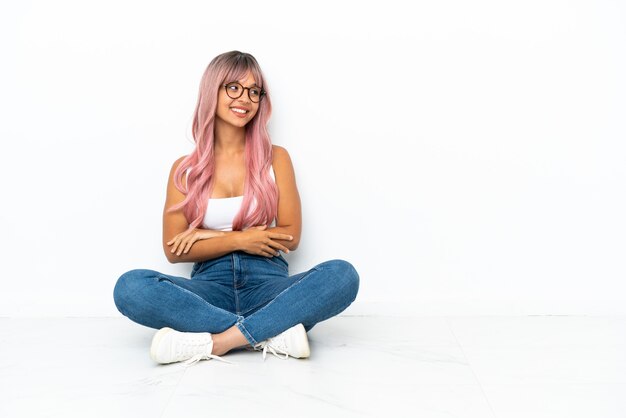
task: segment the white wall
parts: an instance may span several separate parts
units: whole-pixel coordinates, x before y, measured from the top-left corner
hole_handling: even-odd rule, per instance
[[[0,15],[0,77],[2,209],[0,215],[2,274],[0,316],[79,316],[118,315],[111,296],[118,275],[133,268],[148,268],[188,277],[192,265],[168,264],[161,248],[161,221],[167,178],[172,161],[192,150],[190,124],[202,72],[214,55],[236,49],[254,54],[268,78],[275,110],[270,125],[273,142],[287,148],[292,156],[303,205],[303,235],[299,250],[287,256],[294,274],[332,257],[350,260],[362,275],[358,300],[343,314],[625,314],[625,168],[626,56],[625,7],[616,1],[498,1],[380,2],[318,2],[305,7],[293,3],[245,1],[231,2],[34,1],[5,4]]]

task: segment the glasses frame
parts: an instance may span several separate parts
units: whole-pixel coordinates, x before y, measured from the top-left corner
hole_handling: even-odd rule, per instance
[[[245,87],[238,82],[235,81],[233,82],[223,84],[223,86],[226,92],[228,97],[232,99],[237,99],[241,97],[246,89],[248,90],[247,94],[251,102],[256,103],[260,103],[265,95],[266,95],[266,91],[261,88],[257,86],[249,87]],[[239,96],[235,97],[230,96],[227,86],[232,84],[236,84],[242,88],[241,93]],[[250,93],[250,89],[255,89],[253,88],[259,89],[261,90],[258,102],[256,102],[251,98]]]

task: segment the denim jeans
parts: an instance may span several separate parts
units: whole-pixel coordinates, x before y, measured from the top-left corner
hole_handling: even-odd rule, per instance
[[[194,263],[190,279],[170,275],[147,269],[133,269],[121,275],[114,288],[114,300],[118,310],[125,316],[139,324],[156,329],[167,327],[186,332],[198,332],[221,333],[235,324],[252,346],[301,323],[308,332],[315,324],[337,315],[344,310],[355,300],[359,286],[359,274],[349,262],[337,259],[323,262],[304,272],[289,276],[288,263],[281,254],[270,258],[236,251],[214,259]]]

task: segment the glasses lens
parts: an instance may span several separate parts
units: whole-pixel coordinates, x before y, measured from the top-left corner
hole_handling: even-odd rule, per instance
[[[229,97],[234,99],[239,98],[242,94],[243,89],[242,86],[237,83],[230,83],[226,85],[226,91]]]
[[[252,88],[249,90],[249,94],[251,101],[255,102],[259,102],[261,97],[261,89],[259,88]]]

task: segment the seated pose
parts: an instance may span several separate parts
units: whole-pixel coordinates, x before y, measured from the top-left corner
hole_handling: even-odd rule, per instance
[[[272,144],[266,127],[271,114],[271,101],[263,74],[255,58],[247,53],[232,51],[214,57],[202,76],[192,127],[195,148],[191,153],[176,160],[171,167],[163,216],[163,247],[169,263],[194,262],[189,278],[178,277],[147,269],[135,269],[120,275],[114,289],[114,300],[118,310],[132,321],[158,330],[153,337],[150,352],[152,360],[162,364],[183,361],[189,365],[203,359],[216,359],[234,349],[261,350],[265,361],[267,351],[281,358],[307,358],[310,354],[307,332],[316,324],[342,312],[355,300],[359,287],[359,274],[349,262],[337,259],[323,262],[302,273],[289,276],[288,263],[282,254],[297,249],[301,233],[301,204],[291,160],[286,149]]]

